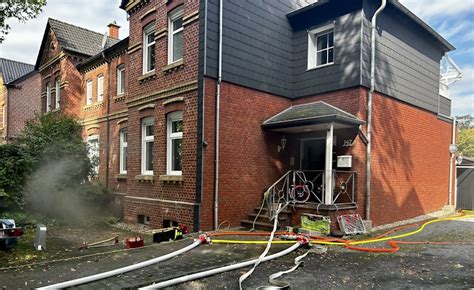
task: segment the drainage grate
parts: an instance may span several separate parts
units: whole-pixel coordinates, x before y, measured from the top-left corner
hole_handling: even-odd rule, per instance
[[[337,217],[337,220],[340,228],[344,233],[345,234],[350,235],[361,234],[366,232],[366,229],[364,224],[359,214],[348,214],[346,215],[341,215]]]

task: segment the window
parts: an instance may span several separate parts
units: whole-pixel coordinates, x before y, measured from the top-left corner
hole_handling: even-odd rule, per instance
[[[182,150],[183,128],[183,114],[180,110],[179,112],[174,112],[169,114],[167,120],[167,174],[172,175],[182,175]]]
[[[154,131],[153,118],[146,118],[142,120],[142,175],[153,175],[153,153]]]
[[[179,60],[183,58],[183,7],[181,6],[171,12],[169,16],[169,25],[168,48],[168,62],[169,64]]]
[[[60,108],[60,80],[58,79],[56,79],[55,88],[55,99],[56,105],[55,103],[55,108],[58,109]]]
[[[117,69],[117,95],[121,95],[124,94],[125,90],[125,67],[124,65],[120,65]]]
[[[92,170],[93,176],[97,176],[99,172],[99,136],[97,135],[93,135],[89,136],[87,141],[88,143],[88,151],[89,159],[90,159],[93,166]]]
[[[103,102],[104,98],[104,77],[103,75],[99,75],[97,79],[97,101],[99,102]]]
[[[149,225],[150,223],[150,217],[148,216],[139,214],[138,216],[137,214],[137,222],[140,224]]]
[[[153,22],[145,27],[143,31],[144,38],[143,43],[144,43],[143,60],[143,72],[144,74],[152,71],[155,69],[155,23]]]
[[[47,83],[46,92],[46,112],[50,112],[51,110],[51,87],[49,83]]]
[[[86,83],[86,105],[91,105],[92,103],[92,80],[88,80]]]
[[[119,158],[119,173],[122,174],[127,174],[127,157],[128,137],[128,133],[126,128],[120,131],[120,144],[119,149],[120,147]]]
[[[2,105],[2,124],[1,128],[4,128],[5,127],[6,119],[6,114],[5,105]]]
[[[326,26],[310,31],[308,35],[308,69],[311,69],[328,65],[334,64],[334,26],[335,25],[331,24]]]

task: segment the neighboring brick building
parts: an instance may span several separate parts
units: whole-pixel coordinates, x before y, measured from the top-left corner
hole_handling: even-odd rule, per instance
[[[439,63],[444,54],[455,48],[395,0],[390,0],[379,17],[376,39],[376,75],[372,104],[372,121],[370,201],[366,184],[368,100],[370,84],[370,19],[380,4],[377,0],[273,1],[263,4],[252,1],[224,0],[222,37],[219,32],[219,0],[123,0],[121,6],[128,13],[130,25],[129,37],[119,42],[117,24],[110,25],[109,37],[52,19],[48,23],[36,66],[41,76],[43,111],[56,110],[78,117],[84,126],[84,137],[100,160],[97,170],[99,181],[123,196],[125,222],[149,224],[155,228],[177,223],[190,226],[195,230],[215,228],[225,220],[235,227],[262,202],[291,201],[293,205],[289,223],[297,223],[302,212],[321,213],[332,216],[353,211],[378,226],[437,211],[448,204],[449,170],[452,121],[450,117],[451,100],[439,94]],[[59,90],[60,102],[55,101]]]
[[[8,59],[0,58],[0,144],[3,144],[16,135],[24,127],[24,118],[18,119],[16,117],[19,112],[25,116],[32,116],[35,112],[39,111],[40,107],[36,105],[37,96],[34,88],[27,88],[19,94],[17,89],[19,88],[17,80],[20,82],[28,82],[29,85],[35,85],[30,81],[33,77],[34,73],[33,72],[34,66],[32,65]]]

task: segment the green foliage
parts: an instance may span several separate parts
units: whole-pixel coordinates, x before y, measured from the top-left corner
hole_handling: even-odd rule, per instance
[[[27,174],[30,174],[32,163],[31,159],[25,150],[20,146],[9,144],[4,145],[0,145],[0,189],[4,192],[6,196],[0,197],[0,209],[11,208],[15,207],[16,208],[21,207],[22,203],[22,189],[25,182]]]
[[[469,114],[465,115],[459,116],[456,117],[457,121],[458,135],[457,146],[458,154],[468,157],[474,157],[474,118]]]
[[[2,43],[8,33],[11,27],[5,22],[10,18],[15,18],[19,21],[23,23],[30,19],[36,18],[42,10],[42,9],[46,4],[46,0],[21,0],[19,1],[8,0],[0,2],[0,43]]]
[[[460,131],[458,135],[458,149],[459,153],[463,156],[470,157],[474,157],[474,128],[469,128],[471,129],[465,129]]]
[[[52,112],[47,114],[35,117],[27,122],[25,128],[19,137],[17,138],[16,143],[23,147],[31,155],[33,162],[33,169],[37,169],[42,165],[66,158],[75,162],[77,166],[67,174],[68,178],[82,182],[92,171],[92,165],[88,155],[88,149],[82,138],[82,130],[81,126],[74,118],[62,115],[56,112]]]

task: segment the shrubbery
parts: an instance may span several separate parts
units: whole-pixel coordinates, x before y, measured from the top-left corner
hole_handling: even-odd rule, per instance
[[[89,177],[92,172],[93,165],[88,155],[88,148],[82,137],[82,127],[75,119],[56,112],[52,112],[44,115],[38,116],[27,122],[24,130],[12,144],[0,146],[0,189],[4,189],[8,196],[1,198],[9,202],[1,202],[0,208],[11,210],[22,208],[24,204],[28,210],[54,217],[71,217],[80,218],[93,214],[94,209],[100,208],[103,210],[111,200],[111,195],[108,190],[96,183],[89,182]]]

